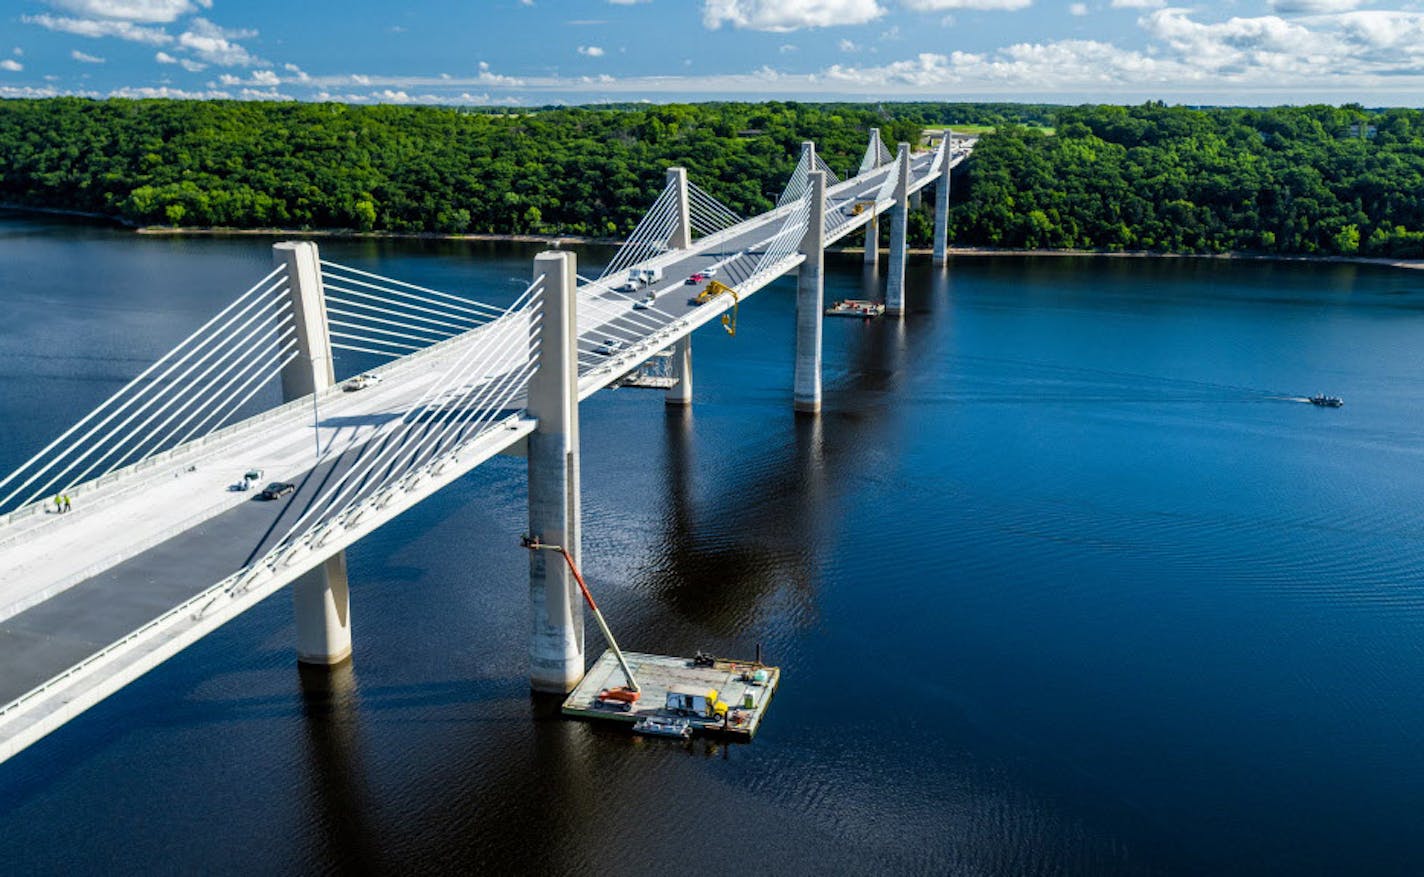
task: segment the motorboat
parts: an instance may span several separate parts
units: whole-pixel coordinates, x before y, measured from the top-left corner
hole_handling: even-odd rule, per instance
[[[633,732],[644,735],[670,737],[682,739],[689,739],[692,735],[692,725],[689,719],[660,716],[644,716],[636,721],[633,726]]]
[[[1343,401],[1341,398],[1319,394],[1320,395],[1311,396],[1308,401],[1315,406],[1322,407],[1338,408],[1343,406]]]

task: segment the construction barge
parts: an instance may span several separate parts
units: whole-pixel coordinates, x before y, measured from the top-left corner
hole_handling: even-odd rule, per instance
[[[838,316],[871,319],[883,315],[885,308],[883,303],[868,300],[850,299],[842,299],[827,307],[823,313],[827,316]]]
[[[759,726],[780,679],[780,669],[762,664],[759,644],[756,661],[734,661],[700,653],[691,659],[636,653],[624,653],[619,647],[578,566],[567,548],[525,535],[520,544],[529,551],[558,553],[568,567],[609,646],[564,702],[562,713],[580,718],[611,720],[631,725],[634,733],[687,739],[696,734],[709,734],[750,741]]]
[[[610,648],[601,656],[561,706],[566,716],[619,723],[632,727],[642,722],[642,727],[666,727],[673,721],[686,721],[692,733],[750,742],[761,723],[780,680],[780,669],[755,662],[708,657],[686,658],[629,652],[622,653],[628,669],[637,678],[638,696],[632,703],[609,698],[606,694],[622,690],[627,678],[615,652]]]

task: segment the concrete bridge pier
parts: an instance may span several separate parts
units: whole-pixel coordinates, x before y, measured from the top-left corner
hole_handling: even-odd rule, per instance
[[[890,250],[885,303],[887,315],[903,315],[907,237],[910,144],[900,143],[898,149],[895,174],[897,180],[894,193],[895,203],[890,209],[891,218]]]
[[[665,404],[670,407],[684,407],[692,405],[693,379],[691,343],[691,334],[684,336],[673,344],[671,362],[673,375],[678,382],[666,392]]]
[[[691,247],[690,207],[686,169],[679,167],[667,168],[667,183],[676,187],[675,224],[668,243],[669,249],[687,249]],[[672,407],[680,407],[692,405],[692,366],[691,337],[685,336],[674,344],[671,365],[677,383],[665,394],[665,404]]]
[[[298,354],[281,372],[283,401],[292,401],[324,391],[335,383],[318,247],[312,242],[282,242],[273,245],[274,263],[286,266]],[[298,661],[312,665],[335,665],[347,660],[352,654],[349,590],[344,552],[338,552],[296,580],[292,585]]]
[[[864,260],[865,264],[878,264],[879,252],[879,221],[874,207],[871,207],[871,217],[865,228]],[[870,128],[870,140],[867,151],[867,160],[874,157],[870,163],[872,167],[879,167],[879,154],[881,137],[879,128]]]
[[[544,276],[542,318],[539,330],[538,369],[529,382],[527,411],[539,424],[527,439],[529,534],[545,544],[565,546],[577,563],[581,558],[581,513],[579,459],[577,361],[576,258],[570,251],[552,251],[539,254],[534,260],[533,277]],[[532,621],[530,652],[530,683],[535,691],[566,694],[576,686],[585,673],[583,612],[579,589],[562,557],[554,551],[531,551],[529,560]]]
[[[794,384],[794,410],[799,413],[817,413],[821,410],[822,392],[822,339],[825,229],[826,178],[824,172],[814,170],[808,174],[808,185],[811,195],[808,224],[801,244],[801,252],[805,259],[799,267],[796,306],[796,342]]]
[[[947,265],[947,232],[949,205],[951,190],[951,153],[952,133],[948,129],[944,132],[943,161],[939,177],[935,185],[935,210],[933,240],[933,263],[936,267]]]

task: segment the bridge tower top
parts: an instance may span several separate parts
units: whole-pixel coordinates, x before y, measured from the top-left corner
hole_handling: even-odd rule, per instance
[[[691,238],[692,232],[687,170],[682,167],[672,167],[667,169],[666,179],[668,186],[675,187],[674,226],[667,245],[670,249],[689,249],[692,244]]]
[[[318,249],[315,243],[304,241],[290,241],[273,244],[274,265],[286,267],[289,296],[298,354],[280,373],[284,400],[289,401],[324,390],[335,383],[333,362]]]

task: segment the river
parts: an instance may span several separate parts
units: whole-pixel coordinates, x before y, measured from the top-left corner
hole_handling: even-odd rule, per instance
[[[654,391],[608,390],[582,405],[585,570],[623,645],[631,650],[751,656],[758,644],[785,675],[755,743],[674,745],[569,721],[526,690],[527,560],[517,541],[526,521],[523,461],[500,457],[350,549],[355,662],[332,674],[297,672],[289,596],[276,595],[0,767],[0,859],[5,873],[540,872],[1104,874],[1407,874],[1424,867],[1424,636],[1424,293],[1418,273],[1359,265],[1071,258],[956,258],[946,274],[912,256],[905,321],[826,321],[824,415],[809,421],[790,412],[794,283],[786,278],[743,305],[735,339],[711,325],[695,337],[696,401],[691,413],[668,413]],[[268,239],[147,237],[73,221],[0,215],[0,470],[9,470],[268,270]],[[535,245],[404,240],[320,241],[324,257],[426,285],[507,302],[529,275]],[[871,287],[857,256],[828,256],[827,297],[858,295]],[[1321,391],[1346,399],[1337,411],[1288,400]],[[610,257],[608,248],[583,248],[585,269]],[[370,364],[344,358],[342,374]]]

